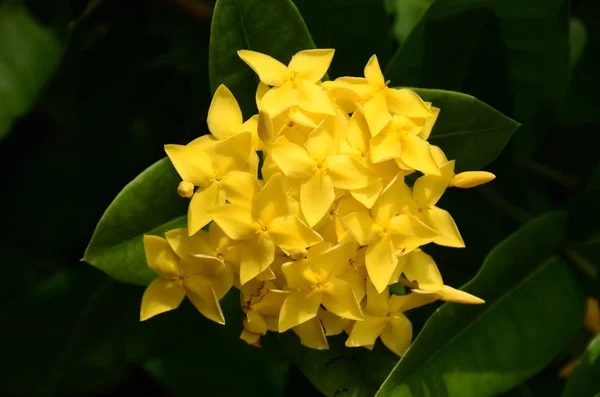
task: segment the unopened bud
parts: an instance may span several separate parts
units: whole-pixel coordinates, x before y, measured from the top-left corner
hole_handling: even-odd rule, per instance
[[[188,198],[192,197],[192,196],[194,192],[194,185],[191,183],[187,181],[183,181],[178,185],[177,192],[179,196]]]
[[[475,296],[463,291],[455,289],[446,285],[444,285],[441,291],[437,292],[442,295],[441,298],[442,300],[450,302],[468,304],[481,304],[485,303],[485,301]]]
[[[460,188],[470,188],[484,184],[491,181],[491,180],[495,179],[495,175],[489,172],[481,171],[470,171],[457,174],[452,180],[451,185]]]

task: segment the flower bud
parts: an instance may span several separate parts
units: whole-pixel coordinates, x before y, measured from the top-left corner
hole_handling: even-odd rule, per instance
[[[489,172],[481,171],[470,171],[468,172],[463,172],[456,175],[452,180],[451,185],[459,188],[470,188],[478,186],[486,183],[491,181],[491,180],[495,179],[495,175]]]
[[[177,192],[179,196],[188,198],[192,197],[192,196],[194,192],[194,185],[191,183],[187,181],[183,181],[178,185]]]

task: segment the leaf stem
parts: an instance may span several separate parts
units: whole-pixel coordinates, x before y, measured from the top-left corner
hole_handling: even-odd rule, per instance
[[[570,249],[563,249],[561,253],[565,259],[576,267],[583,273],[592,279],[596,279],[597,275],[597,268],[587,259],[577,252]]]
[[[552,181],[568,189],[572,189],[576,187],[578,183],[575,178],[563,172],[531,159],[522,157],[518,159],[517,163],[521,165],[540,176]]]

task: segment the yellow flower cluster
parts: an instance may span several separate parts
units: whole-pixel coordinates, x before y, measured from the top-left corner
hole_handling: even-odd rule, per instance
[[[238,51],[240,58],[257,73],[260,82],[255,96],[259,113],[244,122],[239,105],[227,87],[221,85],[214,94],[207,120],[211,135],[203,136],[186,145],[165,145],[166,153],[182,179],[178,189],[179,195],[190,198],[187,228],[168,231],[164,237],[143,236],[148,265],[160,275],[149,285],[142,299],[141,320],[178,307],[186,295],[203,315],[220,324],[226,323],[218,301],[234,286],[241,291],[242,310],[246,315],[241,339],[258,346],[260,337],[268,331],[283,332],[292,329],[306,347],[328,349],[326,335],[348,334],[346,345],[372,348],[377,338],[399,356],[407,350],[412,337],[412,325],[403,312],[439,299],[464,303],[484,303],[481,299],[445,285],[433,259],[419,248],[429,242],[450,247],[465,246],[451,214],[435,205],[449,186],[472,187],[495,178],[487,172],[454,173],[454,161],[448,161],[442,150],[426,141],[440,111],[408,88],[389,88],[374,55],[364,69],[365,78],[345,77],[321,83],[332,60],[334,49],[316,49],[297,52],[287,66],[264,54],[245,50]],[[390,294],[388,286],[400,282],[412,291],[405,295]],[[410,187],[405,181],[405,176],[416,171],[422,174]],[[259,152],[265,159],[259,175]]]

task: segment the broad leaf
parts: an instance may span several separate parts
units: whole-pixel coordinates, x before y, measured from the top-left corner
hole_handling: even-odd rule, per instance
[[[170,229],[186,226],[186,209],[188,201],[178,196],[176,190],[180,179],[168,159],[164,158],[148,168],[125,187],[117,196],[107,209],[98,223],[84,255],[83,260],[98,268],[119,281],[141,285],[148,284],[157,275],[147,267],[142,240],[144,234],[159,235]]]
[[[600,389],[600,336],[596,336],[592,341],[579,361],[572,374],[563,393],[563,397],[580,397],[591,396]]]
[[[297,51],[316,47],[301,16],[291,0],[217,0],[212,19],[209,53],[209,74],[212,92],[221,84],[225,84],[232,92],[237,99],[246,118],[256,113],[255,96],[258,80],[254,72],[237,55],[237,50],[246,49],[261,52],[273,57],[286,64]]]
[[[35,102],[40,92],[53,74],[60,61],[62,54],[62,45],[53,31],[40,24],[29,12],[24,4],[18,1],[7,1],[0,4],[0,105],[0,140],[8,132],[15,119],[26,114]]]
[[[490,252],[477,276],[463,289],[486,300],[486,304],[474,306],[446,303],[432,315],[410,349],[385,381],[377,395],[401,397],[415,396],[480,397],[493,396],[507,390],[540,370],[560,352],[579,328],[583,318],[584,300],[581,288],[569,267],[556,253],[564,243],[566,215],[560,211],[545,214],[529,222]]]
[[[432,144],[439,146],[444,150],[449,159],[455,159],[457,170],[478,170],[490,163],[499,155],[510,138],[519,126],[519,124],[488,105],[469,95],[450,91],[425,89],[414,89],[425,101],[430,101],[433,105],[441,109],[440,114],[429,139]]]
[[[377,54],[380,65],[385,65],[391,56],[392,48],[389,19],[386,13],[383,0],[294,0],[305,21],[318,48],[335,48],[335,55],[328,74],[331,79],[341,76],[363,76],[363,70],[368,60],[373,54]]]

